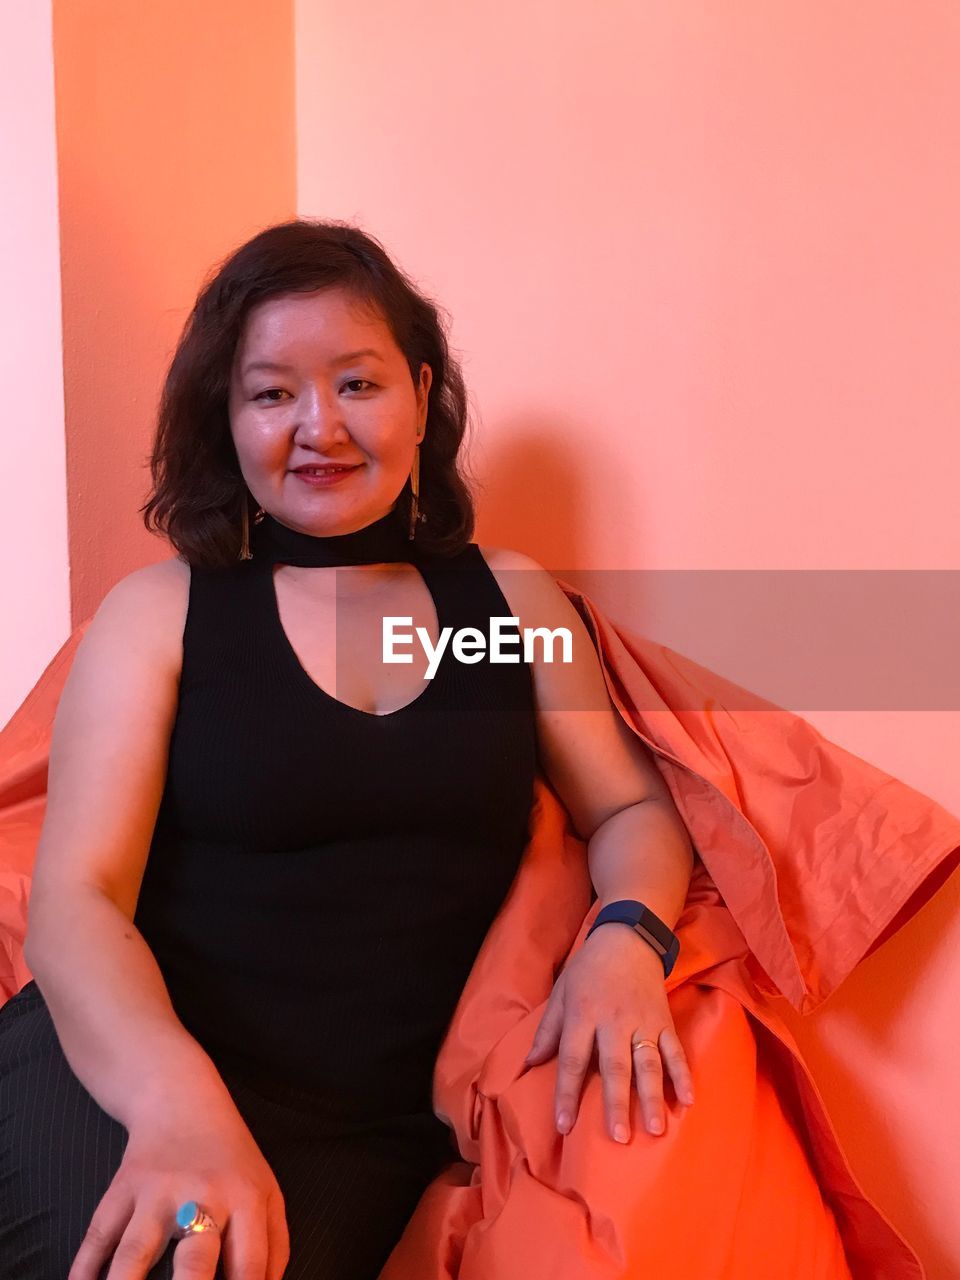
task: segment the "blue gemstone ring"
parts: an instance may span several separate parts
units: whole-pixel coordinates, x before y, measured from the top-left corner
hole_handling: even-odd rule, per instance
[[[201,1233],[211,1230],[219,1232],[220,1228],[212,1217],[198,1202],[192,1200],[183,1203],[177,1210],[175,1236],[180,1239],[196,1233]]]

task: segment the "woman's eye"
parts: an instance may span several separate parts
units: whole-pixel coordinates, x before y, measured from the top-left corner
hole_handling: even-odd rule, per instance
[[[266,402],[271,403],[278,403],[278,399],[272,398],[287,394],[283,389],[275,388],[271,388],[263,391],[254,397],[255,402],[267,398]],[[360,390],[366,387],[375,387],[371,381],[359,378],[349,380],[343,384],[346,388],[356,387]]]

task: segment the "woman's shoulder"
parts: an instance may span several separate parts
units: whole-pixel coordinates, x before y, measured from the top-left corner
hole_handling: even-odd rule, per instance
[[[554,576],[531,556],[510,547],[481,547],[480,543],[476,543],[476,548],[480,553],[489,569],[502,588],[504,581],[515,580],[520,584],[526,580],[533,584],[538,581],[542,589],[546,582],[554,582]]]
[[[556,605],[563,593],[552,574],[530,555],[511,548],[489,546],[476,544],[479,552],[496,581],[514,615],[522,617],[529,615],[536,605],[536,613],[542,614],[544,603],[553,600]]]
[[[555,631],[562,628],[568,629],[573,637],[575,646],[586,654],[589,662],[594,660],[593,643],[583,617],[556,575],[528,554],[509,548],[476,545],[497,582],[510,608],[511,614],[519,618],[521,628],[527,626]]]
[[[535,559],[527,554],[511,548],[475,544],[477,549],[492,572],[496,576],[522,570],[543,575],[549,573]]]
[[[108,594],[108,598],[128,600],[147,607],[151,612],[161,613],[186,607],[192,574],[190,564],[176,556],[169,559],[142,566],[127,574],[117,582]]]
[[[111,622],[116,627],[123,627],[132,641],[146,644],[172,668],[179,669],[182,661],[182,643],[190,593],[191,569],[189,564],[177,556],[166,560],[139,567],[118,580],[103,599],[95,619],[101,627]]]

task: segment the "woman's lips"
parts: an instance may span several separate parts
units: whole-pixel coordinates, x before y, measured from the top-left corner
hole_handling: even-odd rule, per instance
[[[352,467],[326,473],[313,473],[298,471],[292,473],[299,479],[310,486],[319,488],[332,486],[344,480],[361,468],[363,463]]]

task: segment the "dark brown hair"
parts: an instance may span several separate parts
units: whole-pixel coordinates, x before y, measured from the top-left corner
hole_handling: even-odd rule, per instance
[[[467,395],[460,366],[450,353],[439,306],[421,293],[393,262],[379,242],[355,226],[338,220],[297,219],[265,228],[229,256],[202,287],[180,337],[162,388],[150,465],[153,491],[141,510],[146,528],[164,534],[190,565],[223,568],[238,561],[244,503],[252,526],[251,498],[240,469],[230,429],[228,402],[231,369],[246,315],[255,302],[293,291],[337,287],[380,312],[405,358],[416,386],[422,361],[431,367],[426,433],[420,448],[419,509],[427,519],[416,527],[416,545],[432,555],[453,555],[471,541],[475,521],[472,495],[462,468],[461,444],[468,426]],[[394,510],[407,529],[412,493],[409,477]]]

